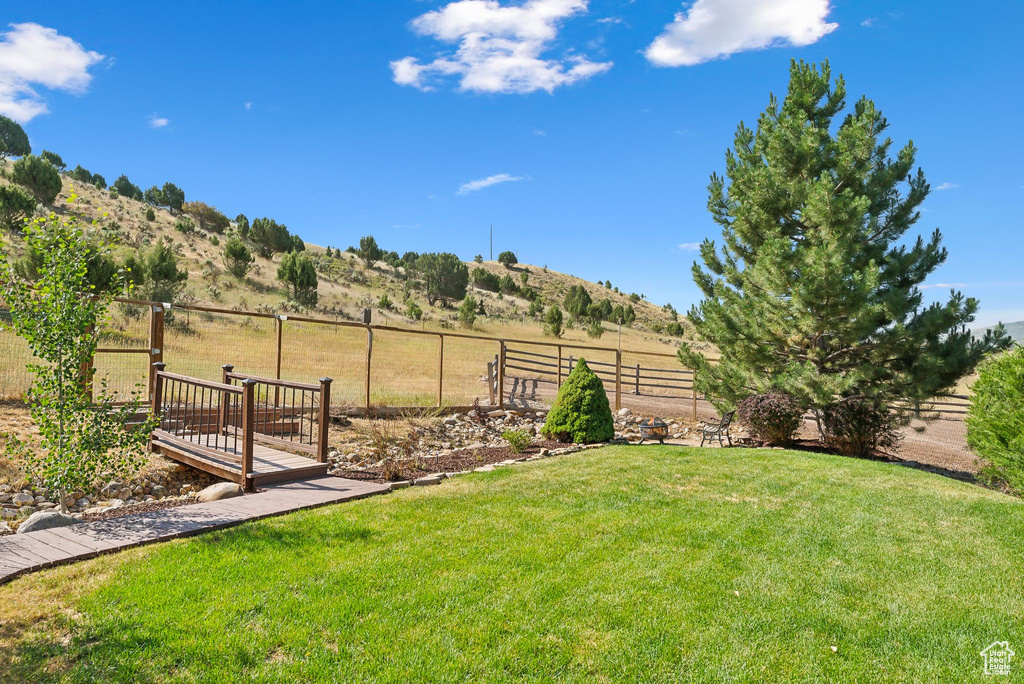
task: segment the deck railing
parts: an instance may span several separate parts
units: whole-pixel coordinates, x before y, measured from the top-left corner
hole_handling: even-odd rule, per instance
[[[318,384],[296,382],[244,374],[235,372],[233,365],[224,365],[223,370],[222,385],[236,387],[235,383],[253,383],[253,435],[255,440],[268,446],[309,454],[322,463],[327,463],[331,378],[321,378]]]
[[[152,397],[152,412],[160,418],[153,437],[187,443],[191,449],[215,458],[239,462],[241,483],[246,483],[248,475],[253,471],[254,419],[256,381],[244,381],[239,385],[214,382],[167,372],[164,363],[158,361],[154,366],[154,389]]]

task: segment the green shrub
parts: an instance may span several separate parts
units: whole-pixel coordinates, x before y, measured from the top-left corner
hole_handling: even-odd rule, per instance
[[[23,186],[40,203],[46,205],[52,204],[60,192],[62,185],[58,170],[51,164],[39,157],[28,155],[16,161],[12,166],[11,179],[13,183]]]
[[[897,448],[901,437],[899,432],[900,417],[885,406],[866,399],[843,399],[826,407],[822,412],[822,421],[827,445],[844,455],[860,457],[870,456],[875,449]]]
[[[156,219],[155,210],[151,207],[147,207],[145,216],[147,221],[153,222]],[[116,188],[111,190],[116,193]]]
[[[522,430],[507,430],[502,433],[502,438],[506,440],[513,454],[520,454],[531,444],[532,440],[531,436],[526,432]]]
[[[741,401],[737,408],[737,415],[740,421],[747,426],[756,438],[766,443],[781,446],[788,446],[799,428],[804,411],[794,396],[781,393],[769,393],[749,396]]]
[[[581,358],[559,390],[553,405],[542,430],[542,435],[564,442],[569,440],[579,443],[591,443],[607,441],[614,437],[614,423],[607,396],[601,381]]]
[[[1018,347],[990,358],[980,365],[978,378],[972,387],[973,392],[967,418],[967,442],[973,451],[985,461],[982,473],[991,480],[1004,482],[1017,491],[1024,492],[1024,347]]]
[[[423,312],[420,306],[414,301],[410,300],[408,303],[406,311],[406,315],[411,318],[415,320],[419,320],[423,317]]]

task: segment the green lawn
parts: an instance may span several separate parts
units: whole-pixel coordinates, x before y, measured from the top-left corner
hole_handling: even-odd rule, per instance
[[[451,480],[439,487],[421,488],[275,519],[29,576],[0,589],[9,624],[0,631],[0,680],[132,681],[560,680],[839,681],[984,681],[979,651],[998,638],[1024,654],[1024,502],[977,487],[890,464],[779,450],[707,450],[653,446],[612,447]],[[1024,672],[1024,655],[1019,657],[1014,678]]]

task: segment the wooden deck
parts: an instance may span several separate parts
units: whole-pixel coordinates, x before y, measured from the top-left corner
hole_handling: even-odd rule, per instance
[[[248,483],[240,482],[242,476],[241,463],[242,456],[241,441],[231,437],[222,437],[216,450],[160,430],[153,432],[152,450],[174,460],[185,463],[204,471],[251,487],[284,481],[324,476],[329,468],[329,463],[321,463],[309,457],[290,453],[260,444],[254,444],[252,460],[253,468],[246,476]]]

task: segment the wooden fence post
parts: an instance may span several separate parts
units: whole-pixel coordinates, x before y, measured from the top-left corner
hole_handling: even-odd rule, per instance
[[[93,397],[93,377],[95,373],[95,352],[91,357],[81,363],[79,369],[79,378],[83,388],[91,404]],[[94,331],[94,327],[90,325],[85,333],[90,336]]]
[[[248,477],[253,468],[254,430],[254,410],[255,390],[257,382],[249,377],[242,381],[242,434],[241,483],[243,489],[251,490],[251,483]]]
[[[635,372],[635,389],[634,394],[638,396],[640,395],[640,376],[641,366],[637,362]]]
[[[443,383],[444,361],[444,334],[438,335],[439,341],[439,360],[438,371],[437,394],[437,407],[440,408],[443,404]]]
[[[693,369],[691,377],[692,399],[693,404],[692,417],[695,422],[697,421],[697,398],[696,375],[696,369]]]
[[[365,407],[366,417],[370,416],[371,396],[371,367],[373,339],[373,332],[368,324],[367,329],[366,363],[365,374]]]
[[[503,408],[504,402],[505,364],[506,366],[506,347],[504,341],[499,341],[499,348],[498,374],[497,391],[497,405],[499,409]]]
[[[557,376],[557,387],[560,388],[562,383],[562,367],[563,363],[562,358],[562,346],[557,344],[557,363],[558,367]]]
[[[281,380],[282,357],[283,339],[283,321],[281,315],[275,317],[276,351],[275,378]],[[277,408],[280,404],[280,387],[275,387],[274,404]]]
[[[164,308],[160,305],[153,304],[150,308],[150,327],[149,334],[150,360],[148,385],[151,395],[155,390],[156,371],[155,364],[163,362],[164,335]]]
[[[615,409],[617,413],[621,409],[621,373],[622,369],[621,356],[621,351],[616,350],[615,388],[616,395],[615,404]]]
[[[330,411],[330,395],[332,379],[329,377],[320,378],[320,400],[318,422],[318,435],[317,456],[320,463],[328,463],[328,446]]]

